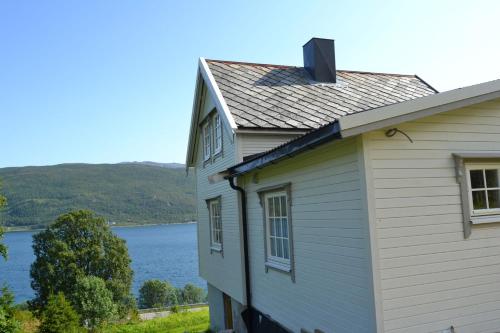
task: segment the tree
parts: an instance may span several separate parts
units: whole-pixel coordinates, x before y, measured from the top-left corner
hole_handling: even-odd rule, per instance
[[[35,292],[35,297],[30,303],[32,310],[40,310],[47,304],[49,295],[62,292],[69,298],[73,293],[75,285],[81,278],[89,276],[100,277],[105,283],[105,288],[111,292],[113,302],[118,306],[120,316],[125,316],[130,309],[132,303],[130,291],[133,273],[130,267],[130,259],[125,241],[115,236],[107,225],[104,219],[89,211],[79,210],[59,216],[47,229],[33,236],[33,250],[36,258],[31,267],[31,285]]]
[[[170,306],[178,304],[177,299],[176,290],[171,284],[166,281],[156,280],[158,279],[154,279],[145,281],[139,291],[139,308],[156,308],[164,306]]]
[[[2,241],[4,235],[4,231],[2,226],[0,222],[0,256],[2,256],[6,261],[7,257],[7,248],[3,242]],[[0,212],[6,204],[6,199],[4,196],[0,195]],[[1,188],[1,181],[0,183],[0,190]]]
[[[79,332],[79,317],[71,305],[66,299],[63,293],[60,292],[56,295],[50,295],[48,299],[47,305],[43,311],[41,318],[41,324],[39,328],[39,333],[70,333]]]
[[[81,323],[90,329],[94,330],[100,327],[106,322],[113,318],[117,313],[117,306],[113,301],[113,295],[111,291],[107,289],[105,281],[99,277],[91,276],[87,276],[79,279],[74,287],[74,291],[71,296],[71,300],[76,310],[81,315]]]
[[[0,332],[5,333],[9,333],[18,331],[20,327],[20,323],[14,318],[14,295],[8,290],[7,286],[3,286],[0,290]],[[7,248],[2,241],[4,233],[2,225],[0,223],[0,255],[7,261]],[[0,194],[0,211],[6,204],[6,198]],[[1,189],[1,182],[0,187]]]
[[[188,283],[184,287],[181,292],[182,298],[182,303],[185,304],[193,304],[202,303],[206,301],[206,297],[207,297],[205,292],[203,289],[196,286]]]
[[[17,332],[20,328],[20,324],[14,317],[15,312],[14,305],[14,296],[9,290],[6,286],[5,286],[0,289],[0,332],[5,333],[12,333]]]

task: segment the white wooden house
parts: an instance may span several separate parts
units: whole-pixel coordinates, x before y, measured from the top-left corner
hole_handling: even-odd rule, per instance
[[[304,68],[200,59],[193,110],[187,164],[196,174],[198,203],[198,238],[200,274],[208,283],[211,323],[213,330],[231,329],[240,332],[500,332],[500,109],[500,80],[440,93],[416,76],[336,70],[333,40],[313,39],[304,46]]]

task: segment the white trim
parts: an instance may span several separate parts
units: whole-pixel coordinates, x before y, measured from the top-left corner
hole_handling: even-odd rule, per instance
[[[214,102],[216,105],[217,110],[221,110],[225,115],[225,119],[232,131],[232,134],[234,134],[237,126],[231,113],[214,78],[211,72],[205,59],[201,57],[199,60],[199,66],[200,72],[203,77],[208,88],[214,98]],[[231,138],[231,142],[233,142],[233,138]]]
[[[202,138],[203,156],[203,160],[204,162],[209,161],[212,155],[212,124],[210,120],[205,122],[205,123],[202,127]],[[207,150],[207,143],[208,145],[208,153]]]
[[[194,146],[196,142],[196,138],[198,122],[199,113],[200,105],[199,107],[200,98],[202,84],[202,80],[200,80],[200,71],[198,67],[196,77],[195,92],[193,101],[192,110],[190,131],[188,140],[188,144],[186,158],[186,172],[188,168],[194,166],[192,163],[193,161],[193,155],[196,150]]]
[[[223,130],[222,125],[221,116],[216,112],[212,119],[213,121],[213,133],[214,151],[214,155],[216,155],[222,151],[223,140],[223,136],[222,132]],[[217,129],[219,132],[219,137],[220,141],[218,142],[218,140]],[[219,146],[218,147],[216,146],[219,142]]]
[[[499,190],[500,188],[499,186],[495,187],[488,187],[486,183],[486,178],[484,170],[491,169],[500,170],[500,163],[492,161],[491,162],[475,163],[469,163],[465,162],[466,176],[467,181],[468,197],[470,209],[471,216],[471,220],[475,225],[474,220],[478,221],[482,220],[487,221],[486,217],[492,217],[490,216],[500,215],[500,208],[489,208],[489,200],[487,195],[485,193],[486,204],[488,208],[482,209],[474,209],[473,204],[473,200],[472,193],[476,191],[486,192],[489,190]],[[483,176],[484,188],[472,189],[470,174],[472,170],[478,170],[482,171]]]
[[[468,171],[466,167],[466,164],[480,163],[486,160],[490,163],[500,158],[500,151],[487,151],[483,152],[471,151],[461,151],[463,152],[453,153],[452,155],[455,161],[456,177],[458,183],[460,187],[460,193],[462,205],[464,236],[465,239],[469,238],[472,230],[471,225],[483,223],[493,223],[495,219],[487,219],[484,217],[472,216],[471,200],[469,194],[469,188]]]
[[[499,223],[500,221],[500,215],[489,215],[485,216],[475,216],[471,217],[471,223],[474,225],[478,224],[495,223]]]
[[[291,230],[289,222],[289,217],[290,215],[288,201],[288,196],[287,191],[281,190],[264,193],[264,200],[266,236],[267,257],[265,262],[274,263],[291,268],[291,251],[290,238]],[[278,218],[282,219],[286,217],[287,229],[286,227],[287,234],[285,239],[283,231],[279,237],[274,231],[274,236],[271,232],[270,225],[271,227],[270,219],[272,218],[269,214],[269,199],[273,199],[278,198],[280,204],[279,209],[281,211],[281,200],[284,196],[285,199],[286,215],[283,215],[280,211]],[[275,243],[279,239],[283,244],[282,252],[283,256],[281,257],[277,255],[277,248],[275,249],[276,255],[272,255],[271,242],[271,238],[275,238]],[[285,258],[284,248],[285,240],[286,239],[288,258]],[[282,222],[280,221],[280,229],[281,230]],[[275,210],[273,213],[277,212],[274,206],[273,206]]]
[[[211,250],[214,250],[220,252],[222,251],[223,241],[223,232],[221,210],[222,210],[220,198],[216,198],[208,201],[209,220],[210,242],[210,246]],[[218,232],[219,241],[214,239],[214,234]],[[214,217],[217,217],[219,220],[219,225],[218,227],[216,221],[214,221]],[[215,210],[217,210],[218,215],[214,215]],[[214,205],[217,208],[213,208]]]
[[[384,332],[384,318],[380,264],[381,260],[379,254],[376,212],[375,192],[373,176],[372,160],[370,142],[363,134],[357,138],[358,162],[361,175],[360,179],[361,183],[362,193],[362,199],[363,206],[366,211],[366,217],[367,221],[366,230],[369,241],[369,247],[367,247],[367,256],[370,258],[369,267],[372,279],[372,285],[371,285],[373,296],[375,315],[375,330],[380,333]]]
[[[346,116],[339,119],[342,137],[347,137],[357,135],[361,133],[382,128],[396,124],[447,111],[495,99],[500,97],[500,80],[496,80],[440,93],[419,98],[408,101],[374,109]]]
[[[289,273],[291,272],[291,267],[290,263],[286,264],[287,263],[282,263],[271,259],[270,257],[267,261],[266,259],[265,266],[267,267],[279,270]]]

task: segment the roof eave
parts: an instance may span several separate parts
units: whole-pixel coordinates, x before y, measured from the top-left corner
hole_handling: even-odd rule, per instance
[[[496,80],[479,84],[422,97],[404,102],[345,116],[339,119],[342,137],[348,137],[360,134],[366,132],[409,121],[443,112],[495,99],[500,98],[500,80]]]
[[[199,105],[201,89],[200,71],[199,67],[197,70],[194,96],[193,100],[192,111],[190,128],[186,158],[186,170],[193,166],[194,148],[195,141],[196,127],[198,122],[197,120],[199,112]]]
[[[211,94],[214,98],[214,102],[217,109],[224,113],[225,117],[222,118],[226,121],[229,128],[231,128],[233,136],[231,137],[231,141],[235,140],[234,139],[234,134],[237,127],[236,123],[227,105],[217,84],[214,77],[211,72],[205,59],[200,57],[199,62],[199,70],[201,74],[204,79],[206,85]]]
[[[365,132],[379,129],[404,122],[463,107],[500,98],[500,79],[463,88],[457,89],[404,102],[362,112],[344,117],[318,129],[310,132],[279,147],[229,168],[223,173],[226,178],[240,176],[275,163],[332,140],[345,138],[361,134]]]
[[[240,176],[250,172],[256,169],[260,169],[269,165],[277,162],[285,158],[289,158],[309,149],[311,149],[325,142],[341,138],[339,122],[335,121],[329,124],[302,136],[268,152],[258,156],[255,158],[238,164],[226,170],[226,178]]]
[[[188,148],[186,156],[186,168],[194,166],[194,155],[196,138],[196,134],[200,109],[201,90],[202,83],[204,83],[214,99],[214,103],[217,109],[224,113],[225,117],[221,117],[226,124],[231,129],[232,135],[229,137],[232,143],[234,140],[234,136],[237,126],[221,93],[205,59],[201,57],[199,60],[197,70],[195,92],[193,101],[191,121],[190,132],[188,142]]]

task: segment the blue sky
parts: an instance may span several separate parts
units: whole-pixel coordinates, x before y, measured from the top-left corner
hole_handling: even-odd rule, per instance
[[[88,0],[84,1],[38,1],[6,0],[0,3],[0,166],[44,165],[73,162],[104,163],[139,160],[166,162],[184,162],[198,57],[294,65],[302,65],[302,45],[313,36],[336,39],[337,68],[344,69],[417,74],[441,91],[500,78],[500,21],[497,16],[500,11],[500,1],[396,1],[392,2],[332,1],[125,1]]]

